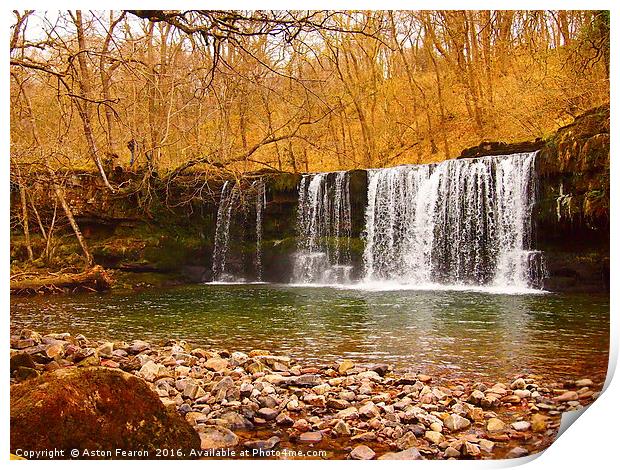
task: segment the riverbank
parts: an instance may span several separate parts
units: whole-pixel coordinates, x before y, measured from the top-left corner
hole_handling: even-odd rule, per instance
[[[29,329],[11,337],[11,385],[22,383],[62,368],[101,368],[124,371],[145,381],[168,409],[174,409],[200,434],[200,457],[236,457],[366,459],[445,459],[454,458],[493,459],[518,457],[542,451],[554,441],[562,412],[578,409],[596,399],[602,385],[582,376],[563,383],[541,383],[541,377],[516,374],[497,383],[442,379],[419,373],[400,373],[387,364],[357,364],[350,360],[320,365],[296,362],[294,358],[264,350],[241,351],[195,348],[184,341],[168,341],[164,346],[137,340],[130,342],[97,340],[67,333],[40,335]],[[12,416],[11,441],[19,429],[14,429]],[[27,429],[31,434],[46,430]],[[139,401],[140,395],[130,398]]]

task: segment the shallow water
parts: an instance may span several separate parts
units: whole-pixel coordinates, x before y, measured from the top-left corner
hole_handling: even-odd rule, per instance
[[[136,292],[11,298],[11,327],[13,332],[27,326],[42,333],[68,331],[96,339],[128,340],[143,339],[158,343],[170,339],[185,339],[193,345],[247,351],[259,348],[290,355],[298,360],[321,364],[346,358],[362,363],[388,362],[398,368],[452,377],[503,380],[519,373],[537,374],[551,380],[587,377],[602,381],[606,375],[609,341],[609,297],[605,295],[541,294],[510,295],[462,290],[431,291],[343,289],[262,284],[246,285],[220,285],[185,286],[180,288]]]

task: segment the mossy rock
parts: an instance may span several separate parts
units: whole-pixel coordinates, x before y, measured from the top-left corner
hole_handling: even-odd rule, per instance
[[[150,459],[155,457],[155,450],[159,448],[184,449],[187,456],[190,449],[200,449],[200,439],[198,434],[176,411],[166,408],[157,396],[142,379],[121,371],[100,367],[60,369],[31,380],[12,386],[10,396],[10,447],[13,454],[18,449],[38,450],[55,449],[64,450],[67,458],[71,449],[95,451],[112,451],[112,457],[116,448],[129,451],[148,451]]]

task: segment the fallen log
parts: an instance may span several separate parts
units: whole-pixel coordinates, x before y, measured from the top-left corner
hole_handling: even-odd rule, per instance
[[[108,290],[112,284],[112,279],[105,269],[98,265],[87,271],[80,273],[64,273],[59,275],[43,277],[36,277],[10,282],[10,291],[12,295],[27,295],[62,292],[103,291]]]

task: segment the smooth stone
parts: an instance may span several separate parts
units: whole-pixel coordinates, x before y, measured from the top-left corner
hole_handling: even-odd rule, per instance
[[[526,383],[524,379],[522,378],[518,378],[511,384],[511,388],[512,390],[516,390],[521,389],[519,390],[525,389],[526,385]]]
[[[556,401],[561,402],[578,401],[579,399],[577,392],[573,391],[568,391],[564,393],[563,393],[555,398]]]
[[[272,436],[272,437],[266,440],[253,440],[244,442],[243,445],[247,448],[258,450],[270,450],[274,448],[280,442],[280,438],[276,436]]]
[[[454,448],[449,446],[445,450],[443,455],[445,459],[450,458],[457,458],[461,455],[460,451]]]
[[[590,379],[586,379],[581,379],[576,381],[575,384],[578,387],[589,387],[593,386],[593,381]]]
[[[201,442],[201,449],[205,450],[214,449],[229,448],[237,446],[239,442],[239,437],[230,430],[220,426],[205,426],[199,434]]]
[[[257,412],[258,415],[262,418],[268,421],[274,420],[278,415],[279,414],[278,410],[271,408],[263,407],[265,408],[260,408]]]
[[[529,455],[529,452],[525,449],[521,447],[514,447],[506,454],[505,458],[508,459],[518,458],[523,457]]]
[[[308,443],[316,443],[320,442],[323,438],[323,436],[320,432],[316,432],[310,431],[311,432],[306,432],[302,433],[299,437],[299,441],[301,442]]]
[[[352,450],[350,454],[350,458],[354,460],[371,460],[377,455],[372,449],[365,445],[358,445]]]
[[[540,414],[536,414],[532,415],[530,419],[531,421],[532,431],[537,432],[543,432],[547,430],[547,417],[544,415]]]
[[[332,429],[337,435],[342,436],[348,436],[352,433],[348,425],[342,420],[338,420]]]
[[[526,431],[531,428],[531,423],[527,421],[519,421],[511,423],[512,428],[516,430],[517,431],[522,432]]]
[[[379,457],[378,460],[422,460],[422,456],[416,447],[411,447],[411,448],[398,452],[389,452]]]
[[[135,355],[150,348],[150,344],[147,342],[140,340],[135,340],[126,348],[127,352],[131,354]]]
[[[500,432],[506,429],[506,426],[504,422],[497,418],[491,418],[487,423],[486,427],[487,431],[492,432]]]

